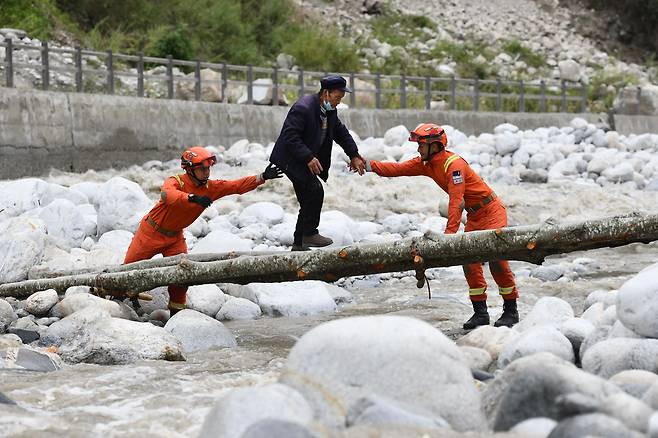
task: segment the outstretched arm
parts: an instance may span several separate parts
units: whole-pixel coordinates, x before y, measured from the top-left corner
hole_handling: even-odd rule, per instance
[[[366,169],[371,171],[381,176],[389,177],[404,176],[412,176],[425,175],[426,173],[425,165],[424,165],[419,157],[399,163],[391,162],[383,162],[372,160],[366,162]]]

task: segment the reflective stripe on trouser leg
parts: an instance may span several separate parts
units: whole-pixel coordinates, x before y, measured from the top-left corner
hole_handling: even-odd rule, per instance
[[[490,271],[495,281],[499,288],[500,295],[506,300],[518,299],[519,295],[515,283],[515,278],[509,266],[509,262],[505,260],[500,260],[498,261],[490,262]]]
[[[462,266],[469,289],[469,298],[473,301],[485,301],[487,298],[486,290],[487,288],[487,284],[484,277],[481,263],[472,263]]]
[[[181,310],[186,308],[186,293],[188,288],[184,286],[170,285],[169,284],[168,289],[170,299],[169,300],[169,308],[172,309]]]

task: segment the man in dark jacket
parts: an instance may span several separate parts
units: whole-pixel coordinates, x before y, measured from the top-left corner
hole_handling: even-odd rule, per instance
[[[336,75],[330,75],[321,79],[321,90],[316,94],[304,96],[292,106],[283,124],[282,129],[271,154],[270,161],[282,169],[292,182],[300,207],[295,230],[292,250],[307,250],[311,247],[323,247],[333,243],[331,239],[318,233],[318,228],[324,195],[323,187],[318,177],[326,181],[330,165],[333,142],[337,142],[350,158],[350,169],[362,175],[365,167],[365,162],[359,154],[356,143],[337,115],[336,106],[340,103],[346,92],[351,92],[343,77]]]

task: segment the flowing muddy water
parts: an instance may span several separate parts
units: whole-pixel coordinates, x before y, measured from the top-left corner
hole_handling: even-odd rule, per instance
[[[145,361],[123,366],[69,365],[53,373],[34,373],[0,370],[0,391],[17,402],[16,406],[0,405],[0,436],[25,437],[63,436],[68,437],[188,437],[198,435],[206,415],[218,397],[233,388],[270,383],[277,379],[289,351],[299,337],[318,324],[333,319],[358,315],[393,314],[415,317],[426,321],[453,339],[463,336],[462,323],[472,314],[460,266],[433,270],[432,299],[428,301],[426,289],[417,289],[412,273],[389,275],[381,283],[377,277],[362,277],[339,282],[353,293],[353,302],[341,305],[335,314],[293,318],[263,317],[257,320],[228,322],[226,326],[237,336],[238,348],[189,353],[185,362]],[[628,190],[618,186],[602,188],[593,184],[570,183],[562,184],[522,184],[510,186],[491,184],[507,205],[511,225],[537,223],[552,216],[561,220],[579,220],[634,212],[656,213],[658,192]],[[429,178],[380,178],[370,174],[360,177],[335,171],[326,188],[324,211],[340,210],[357,220],[377,220],[391,213],[411,213],[421,222],[425,217],[438,215],[438,203],[448,199]],[[645,267],[658,261],[658,246],[655,242],[649,245],[635,244],[613,249],[602,249],[550,257],[546,263],[570,262],[579,257],[592,258],[599,267],[572,281],[543,282],[527,275],[532,264],[512,262],[521,293],[519,309],[523,318],[540,296],[556,296],[567,300],[580,315],[585,297],[596,289],[614,289]],[[288,213],[296,213],[293,190],[288,181],[282,180],[264,186],[244,196],[227,198],[217,202],[220,213],[240,209],[254,202],[267,201],[278,203]],[[172,171],[137,173],[133,171],[88,172],[84,175],[60,174],[49,177],[49,181],[67,185],[84,180],[106,181],[117,173],[135,180],[155,199],[159,185]],[[494,320],[500,314],[502,303],[489,272],[484,270],[490,285],[490,312]],[[222,174],[212,177],[230,179],[255,173],[257,167],[222,167]]]
[[[0,370],[2,392],[17,402],[17,406],[4,405],[0,412],[0,435],[16,437],[43,437],[47,436],[186,437],[197,435],[208,412],[217,398],[232,388],[270,383],[276,380],[290,349],[299,337],[318,324],[333,319],[359,315],[392,314],[415,317],[426,321],[455,340],[464,334],[460,324],[472,313],[465,292],[464,280],[460,268],[443,268],[435,270],[435,279],[431,280],[433,296],[429,301],[426,289],[417,289],[412,275],[390,279],[378,283],[375,277],[364,277],[344,282],[355,298],[352,303],[342,304],[336,314],[291,318],[276,318],[264,317],[255,321],[237,321],[225,323],[238,339],[238,348],[206,351],[187,355],[186,362],[145,361],[123,366],[72,365],[51,374]],[[596,260],[601,268],[573,281],[544,282],[531,277],[519,277],[518,282],[522,295],[519,305],[522,317],[528,312],[536,300],[543,296],[557,296],[571,303],[577,313],[581,312],[584,298],[595,289],[615,289],[641,269],[657,261],[658,245],[635,244],[613,249],[602,249],[550,258],[549,263],[568,261],[584,256]],[[501,312],[501,299],[494,292],[489,300],[492,319]],[[512,266],[517,271],[533,265],[513,261]],[[489,283],[494,284],[487,272]]]

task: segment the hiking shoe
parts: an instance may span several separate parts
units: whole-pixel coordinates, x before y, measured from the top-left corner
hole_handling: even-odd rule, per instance
[[[513,300],[504,300],[503,305],[503,312],[501,316],[494,324],[495,327],[505,326],[507,327],[511,327],[519,322],[519,316],[517,308],[517,303],[515,299]]]
[[[308,246],[304,245],[299,245],[293,244],[291,250],[292,251],[309,251],[312,249]]]
[[[487,305],[486,301],[472,301],[472,305],[474,310],[473,316],[467,321],[463,325],[463,330],[471,330],[479,326],[488,325],[490,324],[490,318],[487,309]]]
[[[318,233],[311,236],[303,236],[303,246],[314,247],[324,247],[332,244],[333,240]]]

